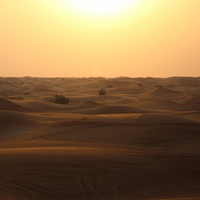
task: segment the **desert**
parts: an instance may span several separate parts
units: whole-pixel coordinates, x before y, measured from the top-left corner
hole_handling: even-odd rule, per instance
[[[0,0],[0,200],[200,200],[200,11],[200,0]]]
[[[7,200],[96,200],[200,200],[200,78],[188,77],[154,78],[131,78],[127,77],[109,78],[48,78],[26,77],[19,78],[11,77],[0,77],[0,200]],[[55,103],[55,95],[62,95],[70,99],[66,104]],[[101,88],[105,91],[105,95],[98,95]]]

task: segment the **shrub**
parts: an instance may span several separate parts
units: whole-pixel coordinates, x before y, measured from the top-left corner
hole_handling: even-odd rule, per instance
[[[113,88],[113,86],[111,85],[107,85],[108,88]]]
[[[154,87],[159,88],[163,88],[165,86],[161,85],[154,85]]]
[[[28,92],[25,92],[24,95],[30,95],[32,93]]]
[[[99,92],[99,95],[105,95],[106,93],[107,92],[103,89],[102,88]]]
[[[68,104],[69,102],[69,98],[67,98],[63,95],[62,94],[60,95],[55,95],[55,103],[62,104]]]

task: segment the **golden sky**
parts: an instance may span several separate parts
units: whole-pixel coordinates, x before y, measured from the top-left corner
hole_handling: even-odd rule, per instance
[[[116,12],[112,10],[103,15],[92,8],[85,8],[67,3],[68,0],[0,0],[0,76],[35,76],[46,77],[53,76],[76,77],[89,77],[93,76],[98,77],[115,77],[120,76],[141,77],[200,76],[200,0],[138,0],[133,5],[129,5]]]

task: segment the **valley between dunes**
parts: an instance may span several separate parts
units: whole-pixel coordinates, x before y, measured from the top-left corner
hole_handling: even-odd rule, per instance
[[[200,78],[182,77],[162,78],[134,78],[122,77],[109,79],[105,78],[35,78],[31,77],[15,78],[6,78],[0,77],[0,200],[200,200]],[[67,105],[55,104],[55,94],[62,94],[71,99]],[[106,95],[97,94],[102,87],[106,91]]]

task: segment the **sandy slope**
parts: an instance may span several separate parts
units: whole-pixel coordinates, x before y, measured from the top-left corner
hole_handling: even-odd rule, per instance
[[[0,96],[0,110],[5,110],[18,111],[22,111],[20,112],[27,111],[31,111],[31,109],[29,109],[16,103],[9,99],[3,98],[5,97]]]
[[[0,200],[67,200],[138,200],[142,199],[159,200],[196,200],[200,198],[200,78],[182,78],[176,77],[164,79],[156,78],[137,78],[133,79],[124,77],[111,79],[103,78],[40,78],[25,77],[21,78],[0,78]],[[67,106],[54,103],[55,94],[63,94],[70,98],[70,102]],[[104,96],[98,96],[98,90],[103,87],[108,93]]]

